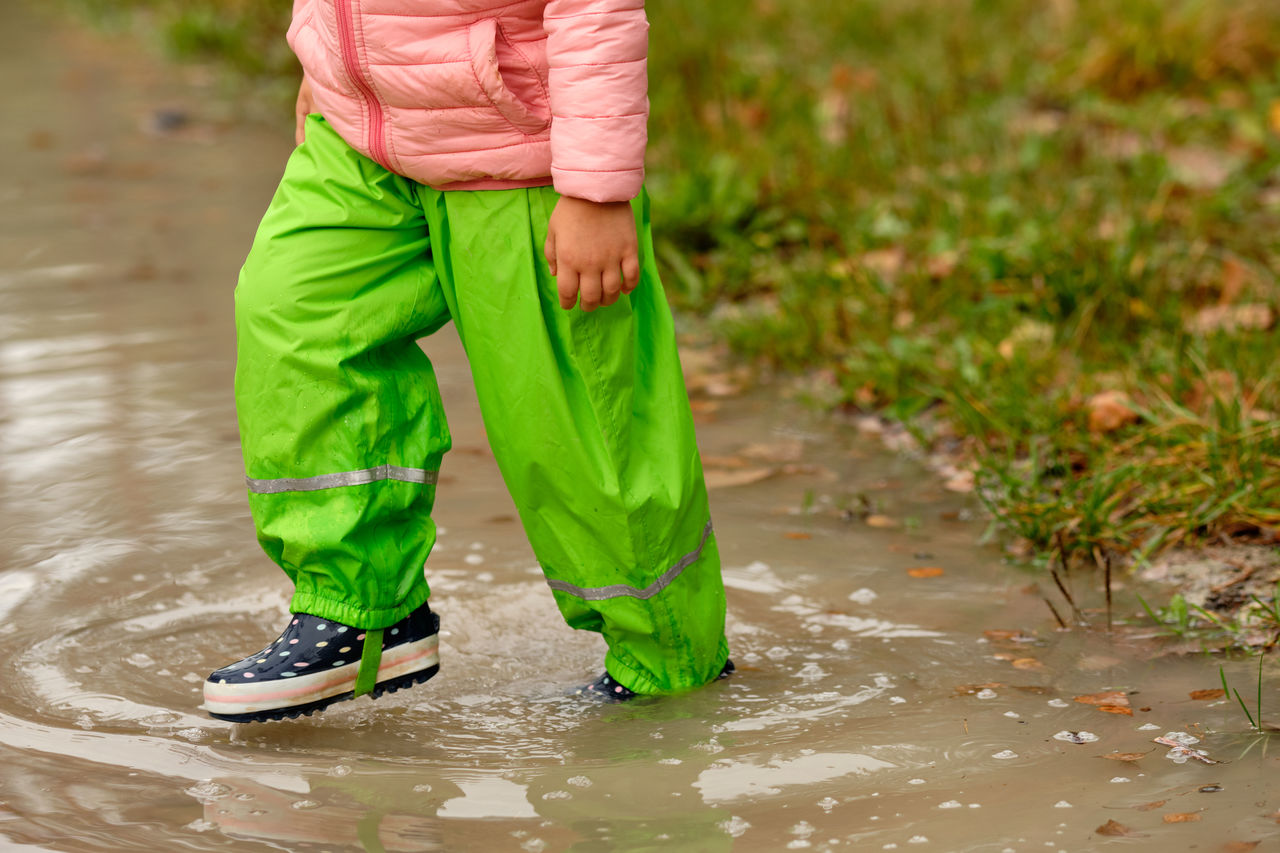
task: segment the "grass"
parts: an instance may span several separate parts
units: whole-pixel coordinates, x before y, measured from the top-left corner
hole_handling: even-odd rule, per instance
[[[1045,564],[1060,544],[1066,558],[1093,562],[1109,555],[1145,558],[1173,544],[1264,534],[1280,523],[1280,399],[1274,325],[1280,289],[1280,6],[1265,0],[855,0],[834,4],[811,0],[684,3],[651,0],[651,178],[667,284],[680,309],[703,316],[740,361],[808,375],[807,385],[825,405],[884,414],[911,424],[936,444],[959,449],[978,472],[979,493],[999,526],[1026,542]],[[144,23],[178,54],[219,57],[244,74],[277,79],[294,73],[281,37],[289,3],[233,0],[63,0],[101,17]]]
[[[1258,656],[1259,662],[1257,679],[1256,716],[1248,708],[1238,689],[1232,690],[1227,681],[1224,668],[1220,666],[1219,671],[1224,693],[1229,697],[1233,695],[1248,721],[1253,729],[1259,732],[1263,731],[1262,724],[1263,667],[1264,657],[1260,652]]]
[[[999,523],[1047,556],[1060,538],[1074,558],[1108,552],[1149,554],[1166,545],[1258,530],[1280,522],[1280,429],[1272,326],[1280,248],[1280,7],[1257,2],[1134,2],[916,2],[825,4],[756,2],[754,16],[712,4],[655,7],[654,156],[666,245],[686,307],[707,312],[738,354],[781,368],[821,371],[828,401],[909,420],[928,412],[934,438],[958,440],[978,467],[983,499]],[[1126,412],[1115,427],[1091,422],[1091,402],[1107,390]],[[664,92],[659,74],[670,64],[684,84]],[[1252,311],[1257,328],[1229,328]]]

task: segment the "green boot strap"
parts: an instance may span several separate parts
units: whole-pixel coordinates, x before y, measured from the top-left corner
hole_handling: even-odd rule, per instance
[[[381,657],[383,629],[366,629],[364,644],[354,689],[354,696],[357,697],[372,692],[376,685]]]

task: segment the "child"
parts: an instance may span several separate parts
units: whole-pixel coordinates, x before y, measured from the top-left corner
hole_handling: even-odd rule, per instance
[[[438,617],[430,611],[423,565],[436,537],[430,515],[439,465],[451,443],[432,366],[415,341],[453,320],[469,359],[491,447],[559,608],[570,627],[601,632],[608,645],[604,674],[585,690],[617,699],[691,689],[732,671],[724,633],[725,604],[718,554],[669,312],[655,266],[642,173],[645,144],[647,27],[642,0],[296,0],[289,40],[305,70],[298,101],[298,143],[244,265],[235,295],[238,342],[236,395],[251,509],[262,546],[295,583],[290,624],[269,647],[209,676],[204,705],[214,717],[236,721],[282,720],[366,693],[380,694],[426,680],[438,670]]]

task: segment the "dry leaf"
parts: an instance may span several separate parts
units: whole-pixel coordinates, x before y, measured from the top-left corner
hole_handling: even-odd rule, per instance
[[[947,250],[931,257],[926,261],[925,269],[930,278],[935,280],[949,278],[954,272],[959,262],[959,253],[953,250]]]
[[[1167,813],[1162,818],[1164,823],[1178,823],[1199,822],[1202,816],[1198,813]]]
[[[1098,434],[1112,432],[1126,425],[1136,423],[1140,417],[1130,404],[1130,398],[1125,392],[1113,390],[1099,393],[1090,398],[1087,403],[1089,431]]]
[[[976,484],[975,473],[972,471],[961,471],[954,476],[944,481],[943,486],[947,491],[964,494],[973,492]]]
[[[1054,691],[1050,688],[1039,685],[1013,685],[1014,689],[1027,693],[1038,695],[1051,695]]]
[[[880,514],[873,514],[866,517],[865,522],[867,525],[875,528],[890,529],[899,527],[899,522],[891,517]]]
[[[1271,306],[1264,304],[1242,304],[1238,305],[1220,304],[1202,308],[1184,322],[1184,326],[1188,332],[1195,334],[1206,334],[1217,331],[1230,333],[1240,330],[1267,330],[1275,323],[1275,316]]]
[[[1160,800],[1146,803],[1135,806],[1134,809],[1140,811],[1150,811],[1164,806],[1169,801],[1165,800]]]
[[[770,462],[797,462],[803,454],[803,441],[796,439],[767,443],[752,443],[741,449],[740,454],[745,457]]]
[[[812,538],[812,534],[806,532],[792,531],[788,531],[783,534],[785,538],[793,540],[808,540]]]
[[[1165,158],[1176,181],[1192,189],[1207,190],[1216,190],[1226,183],[1237,164],[1237,159],[1224,150],[1202,146],[1183,146],[1165,151]]]
[[[1207,689],[1191,691],[1189,695],[1192,700],[1211,700],[1221,698],[1225,695],[1225,691],[1219,687],[1214,689]]]
[[[1034,638],[1024,633],[1020,630],[998,629],[989,629],[983,631],[983,636],[990,641],[995,642],[1029,643],[1034,642]]]
[[[1037,659],[1028,657],[1017,659],[1012,661],[1012,666],[1017,669],[1022,670],[1040,670],[1044,669],[1044,665]]]
[[[885,279],[892,279],[901,271],[905,258],[905,251],[900,246],[882,249],[874,250],[862,254],[858,259],[861,266]]]
[[[1085,704],[1098,706],[1111,705],[1118,705],[1127,706],[1129,703],[1127,696],[1123,691],[1109,691],[1100,693],[1083,695],[1074,697],[1074,702]]]
[[[1108,836],[1129,837],[1140,835],[1130,828],[1121,824],[1114,820],[1108,820],[1106,823],[1096,828],[1095,832],[1100,835]]]
[[[751,484],[767,479],[775,473],[773,468],[748,468],[735,470],[705,470],[705,479],[708,489],[726,488]]]
[[[1133,716],[1133,709],[1127,705],[1120,705],[1108,704],[1106,705],[1100,705],[1096,706],[1098,710],[1106,713],[1129,716]]]
[[[1222,274],[1222,283],[1218,302],[1222,305],[1235,304],[1244,291],[1249,279],[1248,270],[1242,262],[1232,256],[1223,261]]]
[[[1280,136],[1280,99],[1271,101],[1268,111],[1268,122],[1272,131]]]
[[[693,417],[695,423],[701,425],[713,423],[718,419],[717,412],[720,407],[719,403],[715,401],[697,398],[690,399],[690,405]]]
[[[915,567],[906,570],[908,575],[914,578],[924,579],[942,576],[945,572],[943,568],[937,567]]]
[[[1129,762],[1137,761],[1145,757],[1148,753],[1132,753],[1114,752],[1100,756],[1100,757],[1113,760]],[[1163,804],[1164,800],[1159,803]]]
[[[1258,847],[1260,841],[1231,841],[1223,844],[1220,849],[1221,853],[1248,853]]]

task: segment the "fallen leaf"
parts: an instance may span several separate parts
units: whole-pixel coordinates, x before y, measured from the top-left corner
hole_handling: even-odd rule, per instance
[[[886,279],[892,279],[899,273],[905,260],[905,251],[900,246],[882,249],[872,250],[861,255],[858,260],[862,267]]]
[[[1113,390],[1096,394],[1087,401],[1089,430],[1096,434],[1108,433],[1138,421],[1140,417],[1130,404],[1130,398],[1125,392]]]
[[[880,514],[873,514],[866,517],[865,522],[867,525],[875,528],[890,529],[899,527],[899,522],[891,517]]]
[[[1024,633],[1020,630],[998,629],[989,629],[983,631],[983,636],[990,641],[995,642],[1029,643],[1034,642],[1034,638]]]
[[[1258,847],[1260,841],[1231,841],[1223,844],[1220,849],[1221,853],[1248,853]]]
[[[1162,816],[1163,822],[1168,823],[1178,823],[1199,822],[1202,816],[1198,813],[1169,813]]]
[[[1189,333],[1203,335],[1218,331],[1230,333],[1240,330],[1267,330],[1275,323],[1275,316],[1271,306],[1264,304],[1244,304],[1236,305],[1220,304],[1202,308],[1185,321],[1184,326]]]
[[[1085,704],[1098,706],[1107,705],[1128,705],[1129,703],[1127,696],[1123,691],[1108,691],[1099,693],[1082,695],[1074,697],[1074,702]]]
[[[1121,824],[1114,820],[1108,820],[1106,823],[1096,828],[1095,832],[1100,835],[1108,836],[1131,837],[1141,835],[1130,828]]]
[[[1249,272],[1243,263],[1234,257],[1229,257],[1223,262],[1222,273],[1222,283],[1218,301],[1222,305],[1235,304],[1244,291],[1249,279]]]
[[[961,471],[954,476],[944,481],[943,486],[947,491],[964,494],[973,492],[976,484],[975,479],[975,475],[973,471]]]
[[[720,407],[720,403],[716,401],[697,398],[690,399],[690,406],[695,423],[700,424],[714,423],[717,419],[717,413]]]
[[[713,374],[707,376],[704,386],[704,392],[713,397],[729,397],[741,394],[744,386],[729,374]]]
[[[1192,189],[1213,190],[1220,188],[1229,178],[1238,165],[1238,160],[1226,151],[1203,146],[1185,146],[1170,149],[1165,152],[1165,158],[1175,180]]]
[[[1017,669],[1024,670],[1040,670],[1044,669],[1044,665],[1037,659],[1028,657],[1016,659],[1012,661],[1012,666]]]
[[[736,470],[707,470],[704,475],[707,488],[712,489],[734,487],[755,483],[767,479],[776,472],[771,468],[748,468]]]
[[[937,567],[918,567],[906,569],[907,573],[910,577],[921,579],[939,577],[945,573],[943,568]]]
[[[803,453],[803,441],[796,439],[777,442],[750,444],[741,449],[740,454],[745,457],[770,462],[794,462],[799,460]]]
[[[785,538],[793,540],[808,540],[812,538],[812,534],[806,532],[792,531],[788,531],[783,534]]]
[[[1128,716],[1133,716],[1133,709],[1126,705],[1119,705],[1110,704],[1106,705],[1100,705],[1096,706],[1098,710],[1107,713]]]
[[[1150,811],[1164,806],[1169,801],[1165,800],[1160,800],[1146,803],[1135,806],[1134,809],[1140,811]]]
[[[959,253],[953,250],[946,250],[927,259],[925,269],[930,278],[936,280],[948,278],[954,273],[959,261]],[[1280,133],[1280,124],[1277,124],[1277,133]]]
[[[1271,130],[1278,135],[1280,135],[1280,99],[1276,99],[1271,102],[1268,111],[1268,119]]]
[[[1132,753],[1114,752],[1100,756],[1106,759],[1129,762],[1134,762],[1146,757],[1147,753]]]
[[[1211,700],[1221,698],[1225,695],[1225,691],[1220,688],[1191,691],[1189,695],[1192,700]]]

